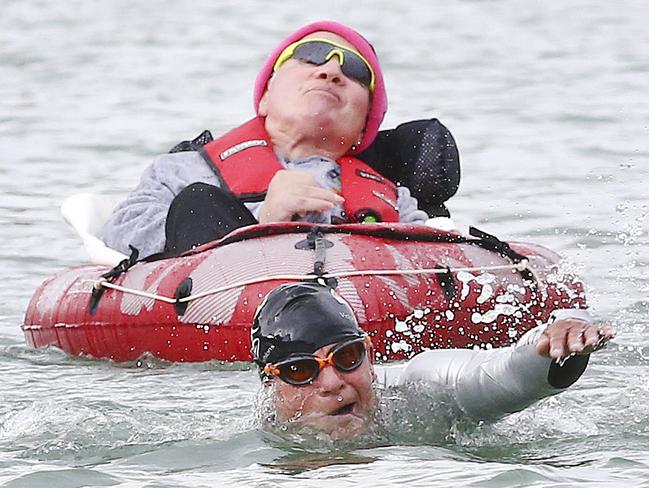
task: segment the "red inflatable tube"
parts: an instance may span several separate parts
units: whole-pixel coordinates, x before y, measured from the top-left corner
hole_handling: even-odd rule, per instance
[[[513,342],[527,330],[547,320],[554,309],[587,307],[581,282],[572,275],[561,272],[558,254],[535,244],[509,243],[510,255],[484,245],[484,239],[474,239],[421,226],[398,224],[353,224],[341,226],[318,226],[292,223],[247,227],[180,257],[152,262],[139,262],[112,281],[119,289],[104,289],[92,314],[89,305],[92,292],[100,276],[110,269],[90,264],[68,269],[45,281],[35,293],[26,312],[23,328],[28,345],[35,347],[55,346],[71,354],[121,361],[134,361],[146,354],[173,362],[221,361],[250,361],[250,325],[257,306],[268,292],[282,283],[323,275],[352,306],[361,325],[371,336],[377,361],[404,359],[428,348],[465,348],[499,346]]]

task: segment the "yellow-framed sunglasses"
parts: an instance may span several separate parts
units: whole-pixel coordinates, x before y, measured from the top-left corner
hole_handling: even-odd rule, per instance
[[[372,93],[375,89],[376,81],[375,75],[368,61],[357,51],[339,44],[330,40],[319,38],[306,38],[291,44],[284,49],[277,59],[272,70],[275,72],[288,60],[292,58],[316,65],[321,65],[329,61],[333,56],[337,56],[343,73],[347,77],[357,81],[368,88]]]

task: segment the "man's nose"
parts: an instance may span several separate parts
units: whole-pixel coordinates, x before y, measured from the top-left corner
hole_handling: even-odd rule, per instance
[[[335,394],[342,390],[345,384],[345,381],[342,375],[343,373],[339,372],[335,367],[328,366],[323,368],[318,376],[318,385],[324,394]]]
[[[341,83],[344,78],[341,67],[339,59],[337,55],[333,55],[327,62],[319,66],[316,72],[317,77],[323,79],[332,81],[334,83]]]

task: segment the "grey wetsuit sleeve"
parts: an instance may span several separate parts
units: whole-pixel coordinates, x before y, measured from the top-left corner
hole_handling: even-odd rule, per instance
[[[202,182],[217,186],[221,186],[216,175],[197,152],[180,152],[160,156],[145,170],[136,188],[114,210],[102,227],[99,237],[105,242],[107,246],[126,254],[130,254],[129,245],[136,247],[140,253],[140,257],[145,257],[163,250],[165,242],[165,225],[169,206],[176,195],[189,184],[196,182]]]
[[[410,190],[406,187],[400,186],[398,189],[398,195],[397,204],[399,211],[399,221],[403,223],[419,223],[424,224],[429,217],[427,213],[418,209],[418,203],[416,198],[411,195]]]
[[[588,361],[588,356],[575,356],[569,359],[561,366],[536,352],[535,345],[546,326],[539,326],[526,333],[517,344],[509,347],[490,350],[435,350],[422,353],[414,357],[409,363],[399,379],[400,384],[419,382],[438,388],[451,389],[460,408],[470,416],[479,419],[492,420],[497,419],[507,414],[519,411],[541,399],[559,393],[578,379],[583,372]],[[559,380],[551,382],[558,375]]]

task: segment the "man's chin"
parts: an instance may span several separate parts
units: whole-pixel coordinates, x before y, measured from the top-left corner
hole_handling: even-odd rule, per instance
[[[368,419],[355,413],[348,413],[337,415],[324,415],[302,417],[299,422],[305,427],[314,429],[325,433],[333,440],[339,440],[346,439],[360,435],[364,433],[368,430]]]

